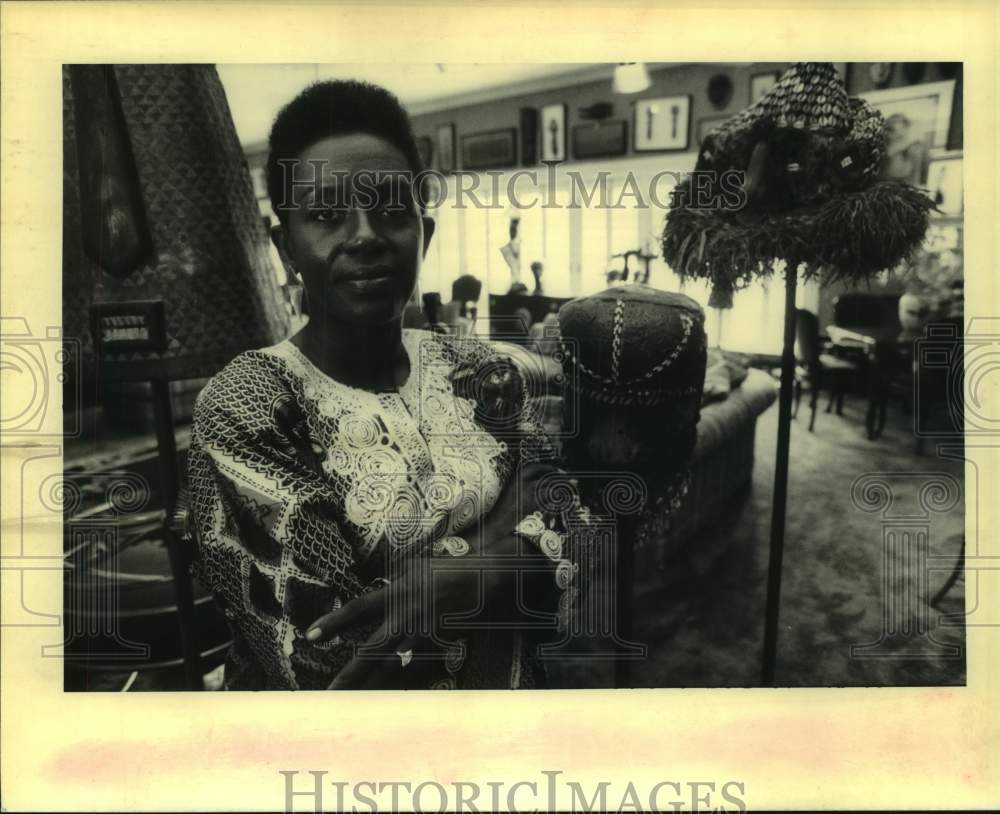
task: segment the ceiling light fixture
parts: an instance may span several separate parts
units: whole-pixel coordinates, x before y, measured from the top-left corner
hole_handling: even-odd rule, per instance
[[[645,63],[621,63],[614,68],[613,89],[615,93],[622,94],[636,93],[649,89],[651,82]]]

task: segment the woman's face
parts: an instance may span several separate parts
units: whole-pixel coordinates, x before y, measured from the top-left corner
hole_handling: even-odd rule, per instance
[[[422,260],[433,232],[433,220],[421,216],[412,190],[412,172],[403,154],[387,141],[369,134],[360,133],[325,138],[308,147],[297,158],[290,208],[285,223],[274,231],[274,240],[284,260],[301,278],[308,296],[310,319],[339,324],[376,325],[398,320],[416,284]]]

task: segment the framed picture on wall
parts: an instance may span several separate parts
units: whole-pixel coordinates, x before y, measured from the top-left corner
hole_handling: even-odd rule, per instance
[[[438,127],[437,132],[437,162],[438,168],[441,172],[446,173],[452,172],[456,169],[455,160],[455,130],[453,124],[446,124]]]
[[[963,210],[963,164],[961,154],[953,155],[945,155],[938,157],[932,157],[929,166],[927,184],[930,196],[943,215],[950,216],[961,215]]]
[[[511,128],[463,136],[461,141],[463,169],[473,170],[510,167],[517,162],[516,129]]]
[[[767,72],[750,75],[750,104],[754,104],[770,90],[777,83],[779,76],[779,72]]]
[[[573,154],[576,159],[586,159],[624,155],[627,151],[627,123],[623,120],[612,120],[576,125],[573,129],[572,134]]]
[[[900,180],[919,186],[927,184],[930,152],[934,148],[946,147],[951,117],[954,80],[873,91],[859,95],[877,109],[883,116],[887,133],[886,160],[883,170],[883,177]]]
[[[542,162],[557,162],[566,160],[567,135],[566,130],[566,106],[562,104],[551,104],[543,107],[541,111],[541,124],[540,128],[541,148]]]
[[[690,109],[690,96],[686,95],[638,100],[635,104],[634,133],[634,147],[637,152],[652,151],[683,150],[688,148]]]

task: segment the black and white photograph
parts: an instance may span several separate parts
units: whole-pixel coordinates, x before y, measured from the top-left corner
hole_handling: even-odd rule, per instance
[[[629,64],[650,78],[646,91],[617,92],[609,65],[465,65],[369,70],[366,66],[74,64],[64,66],[63,333],[77,341],[82,434],[66,449],[66,480],[78,497],[66,514],[67,691],[827,686],[963,685],[963,472],[960,459],[935,453],[936,437],[961,444],[961,416],[944,372],[921,365],[921,341],[947,354],[962,338],[962,265],[917,253],[941,211],[954,215],[953,184],[939,201],[900,178],[882,178],[892,120],[858,99],[830,63],[790,63],[752,112],[714,118],[697,151],[665,158],[641,153],[686,146],[691,111],[712,112],[705,90],[718,70],[750,82],[754,64]],[[635,108],[635,150],[605,159],[516,168],[519,110],[541,108],[542,156],[559,161],[565,127],[601,103],[607,120]],[[448,177],[428,166],[428,141],[453,126],[463,169]],[[491,104],[498,127],[482,132],[477,103],[463,107],[453,78]],[[891,521],[902,508],[921,521],[919,543],[902,542]],[[109,572],[118,578],[113,608],[92,595]],[[114,544],[90,533],[97,517],[116,524]],[[922,105],[920,85],[892,92]],[[444,76],[439,98],[426,77]]]
[[[994,539],[997,377],[995,131],[998,11],[984,3],[820,5],[631,6],[371,3],[0,2],[3,181],[0,253],[0,450],[2,460],[2,773],[3,811],[673,811],[983,809],[999,789],[995,669],[999,554]]]

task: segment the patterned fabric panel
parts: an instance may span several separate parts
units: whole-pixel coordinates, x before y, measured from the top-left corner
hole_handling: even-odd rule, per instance
[[[158,374],[176,378],[211,376],[241,351],[272,343],[287,335],[290,323],[268,250],[268,239],[254,195],[249,172],[218,73],[212,65],[114,65],[117,90],[154,250],[152,256],[121,280],[101,271],[83,250],[74,102],[68,69],[63,72],[63,124],[64,146],[63,179],[63,301],[66,335],[80,341],[84,371],[93,370],[93,349],[88,312],[92,303],[144,300],[164,300],[167,348],[161,353],[119,350],[104,359],[104,373],[143,379]]]

